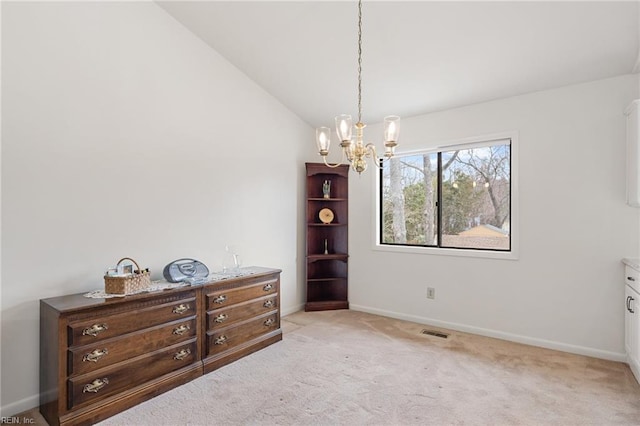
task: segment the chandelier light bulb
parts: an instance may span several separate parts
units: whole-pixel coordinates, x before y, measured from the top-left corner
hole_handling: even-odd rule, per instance
[[[384,120],[384,142],[394,142],[398,140],[399,132],[399,126],[400,116],[387,116]]]
[[[352,116],[343,114],[336,117],[335,119],[336,127],[336,131],[341,142],[350,141],[352,136]]]
[[[316,129],[316,138],[318,150],[322,155],[327,155],[322,153],[328,153],[330,145],[330,137],[331,129],[327,127],[321,127]]]

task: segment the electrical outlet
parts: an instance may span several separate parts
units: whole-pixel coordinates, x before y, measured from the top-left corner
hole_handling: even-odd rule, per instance
[[[435,288],[428,287],[427,290],[427,298],[431,299],[435,299]]]

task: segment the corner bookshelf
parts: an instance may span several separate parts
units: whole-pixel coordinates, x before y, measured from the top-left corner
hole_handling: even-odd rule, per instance
[[[306,298],[305,311],[349,309],[348,294],[348,181],[349,165],[341,165],[333,169],[321,163],[306,163]],[[334,217],[329,223],[325,223],[319,218],[322,209],[330,209]],[[326,181],[331,183],[328,197],[324,196],[323,185]]]

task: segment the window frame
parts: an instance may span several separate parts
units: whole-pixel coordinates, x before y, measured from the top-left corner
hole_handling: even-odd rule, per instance
[[[381,244],[382,220],[382,200],[381,171],[375,173],[374,185],[375,203],[373,222],[374,226],[373,239],[373,250],[387,252],[434,255],[440,255],[515,260],[519,259],[519,216],[518,145],[518,131],[513,131],[477,136],[437,143],[433,146],[411,150],[398,151],[397,156],[444,152],[453,149],[461,149],[484,146],[488,146],[497,141],[510,139],[510,172],[511,176],[510,187],[510,251],[479,248],[477,249],[428,246],[413,246],[397,244]]]

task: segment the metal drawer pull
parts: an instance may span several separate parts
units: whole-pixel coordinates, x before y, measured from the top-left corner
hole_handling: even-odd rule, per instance
[[[272,284],[268,284],[263,287],[263,291],[268,291],[272,289],[273,289],[273,285]]]
[[[228,317],[226,314],[220,314],[215,318],[215,322],[217,323],[221,323],[225,321]]]
[[[90,335],[96,337],[99,333],[108,329],[108,328],[107,324],[94,324],[90,327],[84,329],[82,335]]]
[[[629,277],[628,275],[627,280],[632,281],[636,281],[634,277],[630,276]]]
[[[103,379],[98,379],[94,380],[91,384],[86,384],[83,389],[83,393],[96,393],[107,385],[109,382],[108,378],[101,378]]]
[[[85,362],[97,362],[99,359],[108,354],[108,350],[106,348],[102,349],[97,349],[90,353],[84,355],[82,361]]]
[[[215,345],[221,345],[225,343],[227,339],[228,338],[224,335],[220,335],[222,336],[217,337],[214,342]]]
[[[635,299],[633,297],[629,296],[627,298],[627,303],[626,301],[627,306],[627,310],[631,313],[635,313],[635,311],[631,308],[631,304]]]
[[[214,299],[214,303],[220,304],[225,302],[227,298],[226,295],[220,295]]]
[[[190,326],[189,325],[185,325],[183,324],[173,330],[173,334],[177,335],[181,335],[185,333],[190,330]]]
[[[189,310],[190,309],[190,305],[180,304],[180,305],[173,308],[172,312],[176,314],[181,314]]]
[[[270,318],[265,321],[264,322],[264,326],[268,326],[266,327],[273,325],[275,322],[276,321],[272,318]]]
[[[273,300],[268,300],[264,302],[263,307],[268,308],[273,307],[274,305],[274,304]]]
[[[182,349],[174,355],[173,359],[176,360],[183,360],[188,357],[191,353],[190,349]]]

